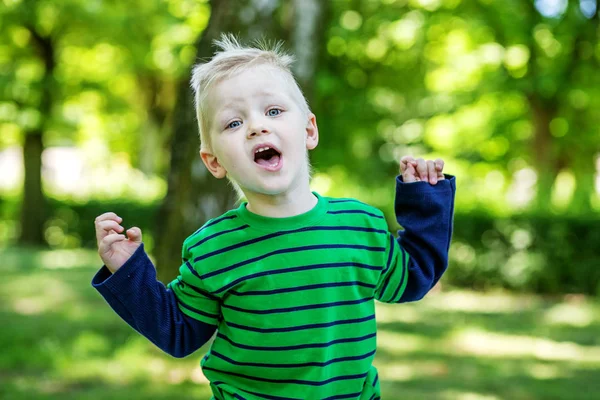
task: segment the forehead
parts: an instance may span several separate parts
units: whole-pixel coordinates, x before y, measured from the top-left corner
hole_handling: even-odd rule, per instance
[[[214,83],[210,89],[207,99],[213,111],[217,111],[218,108],[231,104],[246,102],[249,98],[264,97],[284,97],[289,99],[293,98],[293,91],[292,82],[285,72],[275,67],[255,66],[244,70],[231,76],[223,78]]]

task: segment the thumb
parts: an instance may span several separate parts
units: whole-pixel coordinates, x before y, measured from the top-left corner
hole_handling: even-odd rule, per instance
[[[128,228],[127,233],[128,239],[132,241],[137,243],[141,243],[142,241],[142,233],[140,228],[136,227],[133,227],[129,229]]]

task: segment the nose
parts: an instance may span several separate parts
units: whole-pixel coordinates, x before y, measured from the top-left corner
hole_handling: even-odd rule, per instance
[[[250,131],[250,136],[254,136],[259,134],[264,134],[268,133],[268,130],[264,128],[260,129],[254,129]]]
[[[261,119],[255,119],[252,123],[249,130],[248,131],[248,136],[249,138],[254,137],[258,135],[267,134],[269,133],[269,130],[265,124]]]

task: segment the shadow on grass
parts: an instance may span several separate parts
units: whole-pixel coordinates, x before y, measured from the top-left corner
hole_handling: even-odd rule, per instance
[[[575,363],[559,361],[544,361],[534,358],[518,358],[512,359],[469,356],[447,355],[425,351],[402,357],[391,355],[384,351],[377,351],[376,364],[382,375],[382,389],[389,399],[399,399],[403,397],[414,399],[459,399],[463,398],[484,399],[591,399],[597,399],[600,392],[599,371],[598,366],[592,367]]]
[[[544,299],[538,296],[514,295],[498,293],[483,294],[463,291],[431,295],[421,302],[401,305],[378,304],[378,347],[375,363],[381,373],[383,393],[389,398],[434,399],[600,399],[600,307],[597,301],[578,297],[563,299]]]

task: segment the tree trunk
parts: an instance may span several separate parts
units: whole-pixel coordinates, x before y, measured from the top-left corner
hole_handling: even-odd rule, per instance
[[[18,241],[19,245],[27,245],[42,246],[46,244],[44,237],[44,225],[47,219],[47,212],[46,201],[42,188],[41,170],[42,166],[42,155],[44,150],[43,137],[44,130],[52,108],[53,74],[55,66],[54,48],[51,39],[40,35],[33,27],[29,27],[36,49],[45,66],[45,73],[41,90],[39,109],[41,117],[40,125],[31,131],[25,133],[25,141],[23,149],[24,169],[24,186],[20,220],[21,230]]]
[[[588,213],[593,209],[592,204],[592,199],[595,194],[595,186],[596,160],[598,156],[599,146],[598,141],[593,139],[590,141],[587,137],[594,138],[594,132],[596,128],[589,118],[575,118],[572,122],[573,127],[572,132],[585,133],[586,141],[578,140],[575,146],[570,146],[568,158],[570,162],[571,169],[574,173],[576,184],[569,208],[578,212],[584,213]],[[600,14],[597,6],[595,12],[583,26],[579,33],[574,45],[575,49],[572,61],[567,67],[569,71],[569,80],[565,79],[564,82],[569,82],[573,87],[575,81],[572,77],[576,72],[578,64],[583,64],[585,59],[582,49],[584,40],[590,43],[596,43],[600,25]],[[598,67],[597,58],[592,64],[594,68]],[[580,4],[575,4],[576,9]]]
[[[216,216],[231,205],[232,194],[226,182],[210,179],[199,158],[199,140],[192,93],[189,86],[189,77],[185,76],[178,85],[176,103],[173,115],[173,132],[171,140],[171,155],[167,194],[158,213],[156,246],[154,253],[157,263],[158,278],[166,283],[177,275],[183,240],[207,220]],[[198,58],[210,57],[212,40],[216,39],[230,9],[228,0],[223,1],[211,1],[211,15],[208,26],[197,43]]]
[[[164,169],[165,159],[164,150],[163,146],[165,141],[163,138],[167,126],[170,122],[169,109],[168,105],[161,101],[166,95],[168,97],[167,91],[176,90],[171,82],[162,82],[157,76],[148,74],[139,76],[138,79],[139,85],[142,89],[142,97],[145,103],[143,108],[147,111],[147,116],[141,128],[143,135],[143,139],[139,147],[135,166],[148,176],[153,175]]]
[[[19,245],[27,245],[40,246],[45,244],[43,228],[45,222],[47,218],[46,212],[45,200],[42,189],[41,175],[43,144],[42,133],[39,129],[38,131],[25,134],[25,142],[23,147],[24,169],[24,187],[20,221],[21,229],[19,240]]]
[[[176,106],[173,117],[174,122],[171,149],[171,159],[168,177],[168,191],[158,215],[156,246],[154,253],[157,262],[158,276],[161,281],[168,282],[177,275],[180,264],[181,246],[185,238],[191,234],[208,220],[217,217],[234,205],[236,194],[225,180],[215,180],[206,170],[199,157],[199,147],[198,130],[188,75],[179,84]],[[211,5],[211,16],[207,27],[196,45],[198,51],[197,59],[209,59],[213,53],[212,42],[225,32],[235,33],[243,42],[264,37],[268,39],[288,39],[291,35],[291,25],[297,23],[298,19],[289,18],[289,26],[282,17],[290,14],[290,3],[279,0],[248,0],[244,1],[222,0],[212,0]],[[317,53],[320,41],[315,37],[312,45],[308,43],[303,44]],[[316,29],[316,24],[312,24],[309,29]],[[313,37],[311,33],[304,33],[304,36]],[[314,66],[309,70],[314,72]]]
[[[573,162],[573,171],[576,183],[575,191],[574,191],[569,208],[578,212],[587,213],[592,210],[592,198],[595,192],[595,155],[590,157],[587,156]]]
[[[543,101],[535,95],[529,95],[529,101],[534,124],[534,137],[531,150],[533,155],[534,167],[538,175],[537,186],[537,190],[534,203],[534,207],[538,210],[548,210],[551,205],[552,188],[560,169],[557,160],[557,156],[553,144],[553,138],[550,132],[550,123],[556,115],[556,106],[551,101]]]
[[[293,51],[296,58],[293,71],[296,78],[310,104],[313,97],[314,86],[312,81],[314,77],[316,67],[319,54],[318,37],[322,36],[323,30],[326,25],[322,23],[323,9],[324,5],[320,4],[319,0],[293,0],[293,18],[296,23],[292,30],[292,40]]]

